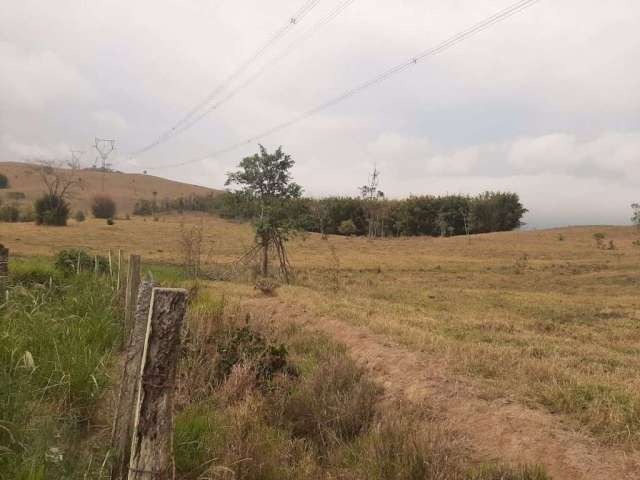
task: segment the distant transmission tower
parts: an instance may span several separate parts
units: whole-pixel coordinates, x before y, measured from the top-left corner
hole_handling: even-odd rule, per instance
[[[104,183],[105,173],[111,166],[111,164],[107,162],[108,157],[113,151],[115,147],[115,140],[109,139],[101,139],[96,137],[95,140],[94,147],[98,153],[101,160],[101,164],[100,169],[102,172],[102,190],[104,193]]]
[[[86,152],[87,151],[70,149],[71,158],[68,164],[71,169],[75,170],[80,169],[81,165],[81,159]]]

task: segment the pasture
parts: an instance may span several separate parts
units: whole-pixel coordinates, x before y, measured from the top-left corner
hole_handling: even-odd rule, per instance
[[[374,240],[313,234],[296,236],[288,245],[295,276],[293,284],[279,287],[274,298],[265,297],[253,288],[250,274],[223,282],[210,280],[200,286],[212,295],[219,295],[273,324],[295,323],[340,342],[394,398],[429,403],[440,423],[468,435],[470,447],[479,457],[504,458],[511,463],[541,463],[556,478],[636,478],[640,440],[640,300],[637,293],[640,285],[640,235],[632,228],[603,226],[502,233],[446,238],[391,238]],[[108,249],[141,254],[146,265],[182,265],[181,232],[197,225],[203,229],[203,271],[219,271],[253,245],[251,226],[204,215],[164,215],[158,219],[134,217],[111,225],[94,219],[60,228],[20,224],[0,224],[0,237],[16,256],[51,256],[60,249],[77,246],[103,255]],[[596,241],[595,233],[604,233],[604,240]]]

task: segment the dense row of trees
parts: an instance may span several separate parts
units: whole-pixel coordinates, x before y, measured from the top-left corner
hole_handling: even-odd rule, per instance
[[[404,200],[365,199],[357,197],[331,197],[319,199],[305,198],[291,199],[287,208],[289,218],[295,221],[301,230],[330,234],[344,234],[367,235],[373,230],[376,236],[416,236],[420,235],[445,236],[512,230],[522,226],[522,218],[526,210],[521,203],[517,194],[505,192],[486,192],[475,197],[459,195],[433,196],[413,196]],[[223,218],[246,220],[254,218],[258,213],[259,203],[254,201],[243,192],[227,192],[220,194],[183,197],[176,199],[164,199],[160,201],[138,200],[133,213],[140,215],[151,215],[155,212],[178,211],[201,211],[220,214]]]

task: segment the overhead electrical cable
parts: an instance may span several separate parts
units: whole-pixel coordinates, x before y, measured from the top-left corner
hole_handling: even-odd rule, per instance
[[[408,60],[389,69],[370,79],[355,86],[339,95],[304,112],[284,122],[275,125],[261,132],[246,139],[209,153],[208,155],[172,164],[146,166],[147,169],[154,169],[173,168],[209,159],[234,150],[289,127],[352,96],[385,80],[407,69],[428,57],[435,56],[451,48],[459,43],[524,10],[539,2],[541,0],[520,0],[436,45],[415,55]]]
[[[291,54],[316,32],[321,27],[327,24],[337,16],[356,0],[345,0],[329,13],[291,43],[277,55],[266,63],[258,70],[236,87],[232,89],[222,98],[207,108],[184,123],[173,131],[171,137],[175,136],[188,129],[235,96],[239,92],[250,85],[256,80],[266,71]]]
[[[181,119],[171,127],[160,135],[157,139],[143,147],[129,153],[132,155],[138,155],[147,151],[162,143],[172,137],[177,130],[184,124],[188,122],[220,94],[232,82],[241,75],[256,61],[309,14],[321,0],[307,0],[307,2],[294,13],[287,21],[287,23],[283,25],[270,36],[264,44],[242,63],[210,92],[205,98],[194,107]]]

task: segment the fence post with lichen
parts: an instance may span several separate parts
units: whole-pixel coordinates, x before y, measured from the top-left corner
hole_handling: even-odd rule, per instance
[[[138,296],[138,290],[141,278],[140,269],[140,255],[130,254],[128,268],[126,283],[125,302],[124,323],[123,340],[126,340],[129,336],[132,329],[132,326],[136,309],[136,304]]]
[[[4,301],[8,294],[8,280],[9,270],[8,266],[9,258],[9,249],[0,244],[0,301]]]
[[[121,480],[127,478],[134,419],[134,412],[137,395],[138,377],[146,333],[152,291],[156,284],[151,281],[145,281],[140,284],[137,296],[137,303],[135,311],[133,326],[126,346],[120,388],[115,411],[111,438],[112,466],[111,480]]]
[[[187,304],[187,291],[183,289],[153,288],[145,341],[138,384],[138,398],[135,409],[135,419],[132,440],[128,480],[152,480],[172,478],[172,451],[174,386],[181,340],[180,335]]]

